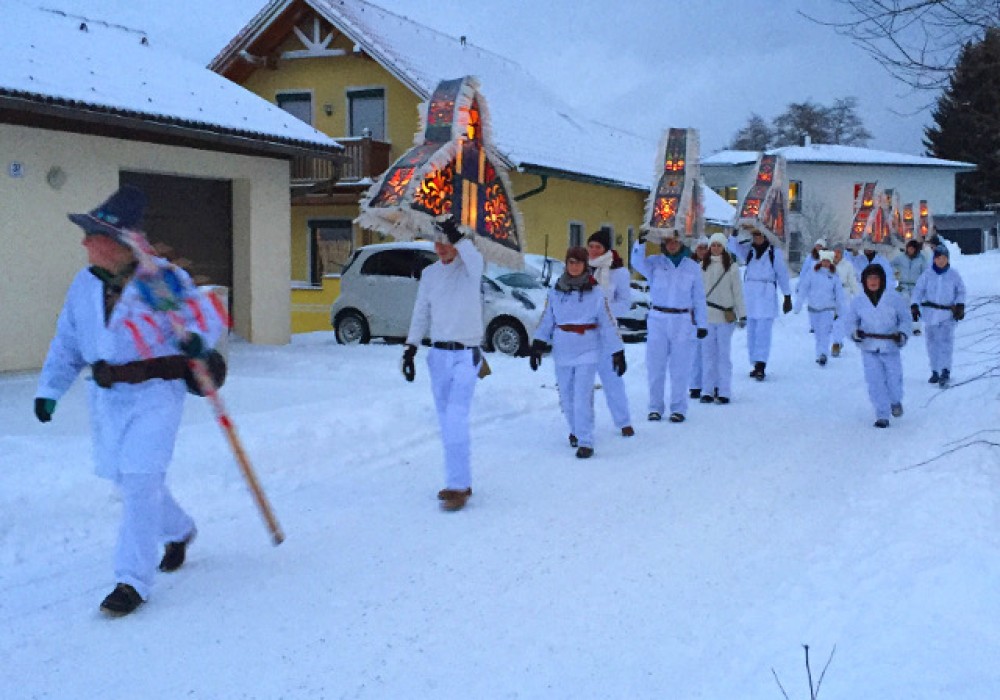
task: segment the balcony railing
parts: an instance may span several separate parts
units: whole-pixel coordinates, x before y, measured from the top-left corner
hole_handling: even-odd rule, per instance
[[[339,183],[347,183],[356,182],[365,178],[375,178],[386,170],[390,163],[391,144],[369,138],[353,137],[335,139],[344,146],[343,162],[313,157],[298,157],[292,161],[291,180],[293,185],[314,184],[335,179]]]

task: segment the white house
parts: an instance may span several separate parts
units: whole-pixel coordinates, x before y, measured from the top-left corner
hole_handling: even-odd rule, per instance
[[[124,183],[144,187],[150,199],[145,228],[151,240],[169,245],[176,256],[199,262],[188,268],[198,281],[229,287],[234,329],[250,342],[285,343],[290,338],[289,163],[298,154],[337,160],[342,146],[277,107],[199,65],[158,49],[144,33],[107,22],[27,6],[16,0],[4,0],[0,39],[0,212],[0,371],[40,367],[67,287],[76,271],[86,263],[79,229],[67,220],[66,213],[90,211]]]
[[[790,212],[788,229],[790,233],[789,260],[796,263],[801,251],[810,249],[812,242],[822,236],[829,241],[847,241],[854,212],[855,183],[876,181],[880,188],[897,191],[903,204],[927,199],[932,214],[955,212],[955,174],[974,170],[974,164],[839,145],[810,144],[803,146],[787,146],[767,151],[784,155],[790,187]],[[726,150],[701,159],[702,175],[707,185],[736,206],[749,189],[758,152]]]

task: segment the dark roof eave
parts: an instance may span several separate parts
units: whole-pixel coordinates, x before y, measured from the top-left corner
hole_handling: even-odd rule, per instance
[[[7,121],[1,117],[5,111],[47,117],[86,124],[98,124],[164,136],[174,136],[182,140],[192,140],[205,144],[207,148],[216,143],[220,150],[232,149],[282,157],[309,156],[318,157],[337,157],[345,149],[339,144],[327,146],[251,132],[225,128],[205,123],[199,123],[88,104],[67,102],[40,95],[25,95],[0,89],[0,122]]]
[[[643,192],[649,192],[648,186],[574,172],[537,164],[522,163],[517,167],[521,173],[540,175],[544,174],[562,179],[584,183]]]

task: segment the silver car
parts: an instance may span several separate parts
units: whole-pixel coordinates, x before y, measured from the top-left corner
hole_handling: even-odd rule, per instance
[[[337,342],[343,344],[364,344],[377,337],[392,341],[403,341],[407,335],[422,270],[438,259],[431,242],[418,241],[369,245],[357,249],[342,271],[340,294],[331,309],[331,321]],[[544,290],[539,294],[532,290],[512,286],[498,278],[513,271],[489,266],[482,279],[484,333],[483,348],[511,355],[526,355],[530,346],[530,337],[539,322],[544,306]]]

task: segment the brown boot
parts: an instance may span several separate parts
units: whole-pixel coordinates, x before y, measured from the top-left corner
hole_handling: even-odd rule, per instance
[[[833,343],[831,350],[831,355],[834,357],[839,357],[841,352],[841,344],[837,343]]]
[[[441,502],[441,509],[448,511],[456,511],[462,509],[465,505],[472,492],[471,487],[463,490],[447,489],[443,489],[438,493],[438,497]]]

